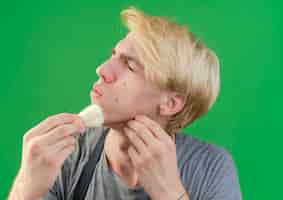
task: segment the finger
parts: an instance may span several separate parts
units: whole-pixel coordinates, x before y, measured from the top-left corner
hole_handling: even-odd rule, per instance
[[[43,141],[41,136],[38,136],[29,141],[31,142],[30,143],[29,142],[26,150],[24,147],[24,151],[28,154],[30,154],[30,158],[33,159],[37,158],[38,156],[41,157],[43,156],[43,158],[51,158],[52,163],[56,163],[52,161],[56,161],[56,152],[60,151],[60,149],[70,145],[74,145],[75,141],[74,142],[75,138],[72,136],[70,136],[59,141],[57,143],[55,146],[51,145],[47,145],[45,140],[44,139]]]
[[[139,162],[140,158],[138,153],[134,147],[132,146],[131,145],[128,149],[128,153],[131,160],[134,166],[137,166],[137,162]]]
[[[63,124],[70,123],[74,121],[80,117],[76,116],[78,115],[66,113],[63,113],[59,114],[49,117],[27,132],[27,135],[31,138],[38,135],[41,135],[58,126]]]
[[[131,129],[127,127],[124,127],[124,131],[130,142],[134,147],[135,148],[137,152],[142,153],[143,153],[143,154],[147,152],[147,148],[144,142],[136,135],[137,133]]]
[[[157,140],[157,139],[149,129],[141,122],[137,120],[132,120],[127,123],[127,124],[131,129],[135,130],[137,134],[136,135],[142,139],[146,145],[153,145]]]
[[[70,136],[66,138],[57,142],[57,143],[44,149],[45,155],[46,153],[46,158],[48,158],[48,163],[53,164],[51,165],[61,166],[67,157],[74,151],[76,146],[75,142],[75,138],[71,136]]]
[[[65,148],[69,146],[75,146],[76,144],[76,140],[73,136],[69,136],[62,139],[56,143],[49,146],[48,145],[47,151],[51,154],[55,156],[61,151]]]
[[[58,126],[47,133],[43,135],[37,137],[40,137],[43,145],[51,145],[58,142],[60,140],[69,136],[72,136],[76,134],[80,133],[80,128],[79,128],[72,123],[70,124],[66,124]]]
[[[74,152],[75,148],[75,145],[71,145],[67,146],[64,146],[66,147],[60,150],[62,151],[57,152],[56,157],[57,155],[58,160],[58,164],[61,166],[69,155],[73,152]]]
[[[80,127],[80,132],[83,133],[86,131],[86,127],[84,122],[83,121],[81,117],[77,116],[77,120],[76,118],[72,123],[78,127],[79,129]]]
[[[155,136],[157,138],[160,140],[167,142],[168,144],[172,142],[172,141],[169,135],[163,129],[158,123],[143,115],[138,115],[134,118],[137,120],[143,123]]]

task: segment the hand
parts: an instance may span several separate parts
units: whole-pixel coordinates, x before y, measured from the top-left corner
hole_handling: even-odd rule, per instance
[[[129,139],[131,145],[128,150],[129,157],[138,173],[139,179],[139,183],[151,197],[151,199],[177,199],[185,190],[180,179],[177,165],[176,152],[176,145],[167,133],[154,121],[145,116],[136,116],[135,120],[129,121],[124,129],[125,134]]]
[[[22,160],[20,169],[17,177],[15,183],[17,185],[17,189],[15,189],[23,199],[35,199],[43,197],[53,185],[60,171],[62,165],[66,158],[72,153],[75,148],[75,139],[72,135],[80,132],[84,132],[84,126],[78,115],[62,113],[48,118],[30,130],[24,135],[23,140]]]

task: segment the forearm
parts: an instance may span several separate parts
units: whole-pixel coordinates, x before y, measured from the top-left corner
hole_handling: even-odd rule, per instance
[[[166,198],[164,199],[173,200],[190,200],[189,195],[187,193],[183,193],[181,194],[175,198],[174,199],[169,197],[170,198]],[[160,197],[155,199],[153,198],[150,199],[152,200],[157,200],[162,199]]]
[[[44,199],[42,198],[31,199],[31,198],[26,196],[23,186],[24,183],[22,182],[18,176],[15,179],[9,194],[8,199],[9,200],[40,200]]]
[[[188,193],[186,192],[185,192],[181,194],[180,195],[176,200],[190,200],[189,197]]]
[[[21,188],[21,184],[19,180],[18,176],[17,176],[14,181],[8,197],[8,200],[24,200],[23,193],[22,195]]]
[[[158,192],[158,195],[157,193],[150,195],[151,199],[152,200],[160,200],[158,199],[167,200],[190,200],[188,192],[186,191],[184,186],[181,184],[175,189],[167,190],[162,192]]]

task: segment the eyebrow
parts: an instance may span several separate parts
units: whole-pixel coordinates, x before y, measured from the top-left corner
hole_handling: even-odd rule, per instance
[[[122,52],[121,54],[120,52],[120,55],[121,57],[133,62],[141,69],[143,69],[143,65],[139,62],[137,58],[126,54]],[[114,53],[116,53],[116,49],[114,47],[112,50],[112,53],[116,54]]]

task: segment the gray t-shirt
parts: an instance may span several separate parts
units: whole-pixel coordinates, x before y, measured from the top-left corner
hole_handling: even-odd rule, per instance
[[[182,182],[188,193],[191,200],[241,200],[241,195],[240,188],[236,169],[233,161],[229,153],[223,149],[196,139],[189,135],[177,133],[176,138],[177,163]],[[103,128],[97,128],[95,129],[88,129],[86,133],[81,136],[77,137],[77,149],[66,160],[58,177],[54,185],[46,195],[44,200],[71,200],[80,175],[84,166],[88,160],[101,134],[106,134],[109,129]],[[143,200],[150,199],[142,187],[130,188],[109,168],[105,155],[104,150],[96,167],[86,195],[86,200]]]

